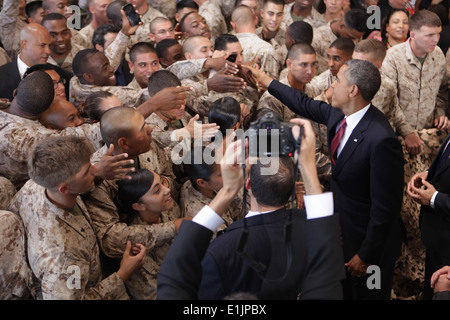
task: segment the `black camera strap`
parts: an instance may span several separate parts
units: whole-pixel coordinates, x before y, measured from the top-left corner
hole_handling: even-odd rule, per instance
[[[292,229],[292,210],[288,210],[288,215],[286,219],[284,234],[285,236],[286,260],[286,268],[284,274],[277,279],[268,279],[264,277],[267,271],[267,266],[261,262],[257,261],[244,250],[245,245],[248,239],[249,232],[246,215],[247,201],[247,192],[244,185],[243,203],[244,225],[244,229],[241,235],[238,245],[237,252],[242,258],[248,262],[262,280],[268,282],[278,283],[284,280],[287,276],[291,267],[292,261],[292,243],[291,239]],[[291,199],[291,207],[294,208],[295,198],[295,184],[298,174],[298,155],[295,164],[293,188]],[[296,143],[295,152],[300,152],[301,140],[303,133],[302,129]],[[244,178],[245,176],[245,162],[244,160],[243,168]]]

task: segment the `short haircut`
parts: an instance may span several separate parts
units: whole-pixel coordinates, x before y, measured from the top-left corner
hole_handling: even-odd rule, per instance
[[[227,44],[230,43],[234,43],[239,42],[239,40],[235,35],[231,34],[221,34],[215,39],[214,48],[216,50],[226,50]]]
[[[199,190],[197,183],[197,179],[201,179],[206,181],[210,181],[210,177],[214,172],[216,168],[217,164],[214,160],[212,163],[207,163],[202,155],[201,159],[201,163],[196,163],[197,159],[195,157],[196,154],[204,154],[206,146],[193,146],[185,157],[189,157],[190,161],[184,162],[184,171],[187,175],[187,176],[195,190]]]
[[[134,64],[134,63],[136,60],[136,56],[143,53],[149,53],[151,52],[156,54],[156,51],[154,47],[150,43],[146,42],[138,42],[132,46],[129,52],[130,61]]]
[[[114,199],[115,204],[120,213],[133,214],[137,212],[131,207],[135,203],[140,203],[142,198],[150,189],[154,181],[155,176],[153,172],[146,169],[140,169],[135,172],[130,173],[129,175],[131,179],[124,179],[118,181],[118,191]]]
[[[335,40],[331,43],[330,48],[335,48],[335,49],[343,51],[346,55],[351,56],[353,52],[355,47],[355,43],[350,39],[341,37]]]
[[[428,10],[420,10],[413,14],[410,20],[410,26],[409,24],[410,31],[417,30],[419,30],[422,26],[431,27],[439,27],[443,26],[441,20],[437,14]]]
[[[148,80],[148,91],[150,96],[154,95],[160,91],[166,88],[180,86],[181,82],[177,76],[173,73],[167,70],[158,70],[152,74]]]
[[[250,177],[251,191],[258,204],[275,207],[282,206],[286,204],[292,194],[294,183],[294,163],[290,157],[280,157],[273,160],[279,162],[277,174],[262,174],[261,169],[270,167],[271,163],[264,164],[259,160],[254,164],[251,165],[250,172]]]
[[[197,35],[195,36],[190,36],[189,38],[185,39],[182,45],[182,49],[183,53],[189,52],[192,53],[198,46],[198,45],[197,41],[203,38],[206,38],[203,36]]]
[[[180,12],[182,9],[187,8],[191,8],[196,10],[200,9],[199,8],[198,4],[193,0],[181,0],[177,2],[176,7],[176,12]]]
[[[149,32],[154,33],[152,29],[153,26],[154,28],[154,25],[159,23],[168,22],[172,24],[172,23],[168,18],[159,16],[151,20],[150,24],[149,25]]]
[[[47,21],[49,21],[63,20],[65,21],[67,20],[65,16],[59,13],[49,13],[44,16],[41,22],[41,25],[45,25],[43,24]]]
[[[21,110],[31,115],[39,115],[49,108],[54,98],[55,92],[52,78],[43,70],[39,70],[29,74],[29,75],[20,81],[17,89],[17,93],[15,98],[20,109]]]
[[[36,13],[39,8],[43,8],[43,1],[33,1],[28,3],[27,3],[24,10],[25,10],[25,13],[28,18],[32,16]]]
[[[122,27],[122,17],[121,10],[123,6],[127,4],[128,3],[124,0],[117,0],[113,1],[107,6],[106,13],[107,16],[110,20],[112,24],[118,27]]]
[[[359,32],[366,32],[367,30],[367,23],[368,15],[364,10],[360,9],[351,9],[344,14],[344,19],[346,26],[350,29],[356,30]]]
[[[188,16],[195,13],[199,13],[195,11],[192,11],[187,13],[180,19],[179,26],[181,32],[185,32],[186,30],[185,25],[185,21]]]
[[[292,45],[288,52],[287,58],[293,60],[297,60],[300,54],[316,54],[315,49],[310,44],[306,43],[294,43],[296,44]]]
[[[234,8],[231,15],[231,21],[238,25],[242,25],[253,24],[255,16],[254,15],[253,10],[249,7],[245,5],[239,5]]]
[[[283,0],[264,0],[262,6],[263,10],[267,5],[269,3],[273,3],[277,5],[282,5],[284,9],[285,1]]]
[[[355,45],[354,52],[357,52],[365,54],[369,54],[375,59],[379,61],[383,61],[386,55],[387,50],[386,47],[383,42],[380,41],[376,39],[363,39],[363,40],[359,42]]]
[[[95,49],[95,45],[97,44],[104,48],[105,42],[105,35],[109,33],[119,33],[120,29],[120,27],[113,25],[115,24],[108,23],[106,24],[100,25],[94,32],[92,40],[92,43]]]
[[[208,113],[208,123],[215,123],[219,126],[219,130],[225,138],[227,129],[232,129],[240,120],[241,111],[239,102],[235,99],[231,97],[224,97],[214,101],[210,106]]]
[[[380,73],[377,67],[372,63],[365,60],[353,59],[345,62],[345,64],[348,68],[345,72],[344,76],[347,80],[349,84],[355,84],[359,89],[362,97],[365,101],[370,102],[373,98],[379,89],[381,84],[381,78]]]
[[[303,21],[295,21],[288,26],[287,31],[290,37],[294,42],[295,43],[305,42],[306,43],[311,44],[313,39],[313,30],[312,26],[308,23]]]
[[[93,56],[95,54],[99,53],[99,51],[93,48],[87,48],[89,49],[84,49],[79,51],[75,56],[72,62],[73,74],[79,78],[82,78],[84,73],[86,73],[89,67],[89,63],[88,62],[89,58]]]
[[[70,182],[81,169],[85,165],[90,162],[90,158],[94,150],[86,137],[70,136],[51,137],[44,140],[38,144],[30,155],[28,162],[28,170],[30,178],[39,185],[48,188],[55,188],[60,184]]]
[[[114,96],[111,92],[105,91],[96,91],[89,94],[84,104],[84,108],[82,111],[87,117],[93,121],[95,121],[99,122],[104,112],[100,107],[101,104],[104,99]]]
[[[100,123],[100,130],[104,143],[109,147],[111,144],[116,145],[119,138],[125,137],[129,137],[133,129],[134,129],[131,125],[131,120],[138,112],[137,110],[131,107],[121,106],[117,106],[119,107],[114,107],[104,112],[101,118]]]
[[[155,48],[158,58],[164,58],[167,53],[167,49],[175,45],[180,43],[175,39],[169,38],[162,40],[156,44]]]
[[[32,67],[28,68],[26,72],[24,74],[22,79],[23,79],[33,72],[36,71],[41,70],[45,71],[46,70],[53,70],[57,72],[61,77],[61,80],[65,80],[63,77],[63,75],[60,68],[56,66],[49,63],[45,63],[47,64],[41,64],[33,65]]]

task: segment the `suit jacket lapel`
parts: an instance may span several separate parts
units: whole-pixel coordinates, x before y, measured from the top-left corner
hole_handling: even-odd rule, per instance
[[[333,174],[337,174],[344,167],[346,162],[351,158],[354,152],[358,146],[364,139],[365,135],[365,131],[366,131],[370,123],[372,115],[372,110],[373,106],[371,106],[366,113],[361,119],[360,121],[353,130],[339,156],[334,167]]]

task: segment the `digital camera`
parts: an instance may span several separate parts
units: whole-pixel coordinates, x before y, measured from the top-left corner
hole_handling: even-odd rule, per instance
[[[296,141],[293,136],[292,132],[292,128],[295,124],[288,122],[283,122],[281,117],[274,111],[271,110],[264,113],[258,120],[251,122],[249,128],[246,133],[247,138],[248,136],[249,155],[253,157],[260,157],[264,156],[269,157],[293,157],[296,149]]]

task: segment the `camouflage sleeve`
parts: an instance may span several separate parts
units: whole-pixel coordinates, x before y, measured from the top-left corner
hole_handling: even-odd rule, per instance
[[[169,222],[161,224],[147,225],[135,225],[129,226],[120,220],[119,212],[113,200],[116,191],[112,190],[111,184],[115,182],[109,181],[105,181],[83,198],[91,218],[93,226],[103,252],[108,256],[114,258],[118,258],[122,257],[126,245],[127,239],[131,239],[142,244],[149,250],[164,243],[171,240],[175,235],[175,227],[173,222]]]
[[[204,66],[206,58],[202,59],[193,59],[178,61],[174,63],[170,66],[167,69],[176,75],[181,81],[192,77],[204,71],[205,71]]]
[[[7,210],[11,201],[11,200],[16,193],[17,192],[16,188],[11,181],[4,177],[0,177],[0,210]]]
[[[406,119],[406,117],[401,108],[400,105],[398,96],[395,94],[392,100],[392,107],[390,111],[386,114],[393,127],[395,132],[403,137],[413,132],[414,132],[414,130],[411,126]]]
[[[266,74],[274,79],[278,79],[279,78],[280,68],[280,64],[277,59],[275,51],[273,51],[273,54],[269,52],[269,53],[261,55],[259,55],[258,64],[260,64],[262,69],[264,70]]]
[[[30,299],[32,295],[31,287],[32,279],[32,272],[28,265],[27,260],[25,246],[25,232],[20,217],[13,212],[0,210],[0,265],[2,266],[0,269],[0,300]]]
[[[117,70],[121,63],[124,58],[127,47],[128,46],[130,42],[130,38],[120,31],[117,36],[111,44],[106,48],[105,53],[105,54],[114,70]]]
[[[18,52],[20,43],[19,42],[19,38],[16,32],[16,27],[19,16],[19,1],[15,0],[4,0],[3,5],[0,12],[0,39],[5,49],[10,57],[15,57],[15,52]]]
[[[74,278],[78,274],[80,275],[89,274],[90,270],[90,261],[77,259],[74,258],[64,252],[53,252],[42,261],[38,270],[34,271],[41,275],[41,282],[42,298],[45,300],[105,300],[109,299],[114,300],[127,299],[128,297],[124,283],[119,276],[115,273],[98,283],[93,287],[89,287],[88,278],[82,276],[76,279]]]
[[[207,102],[208,100],[208,89],[206,81],[197,82],[190,79],[185,79],[181,81],[183,86],[190,86],[193,90],[186,92],[187,99],[186,100],[186,107],[195,113],[198,113],[202,117],[207,116],[209,110],[209,106]]]

